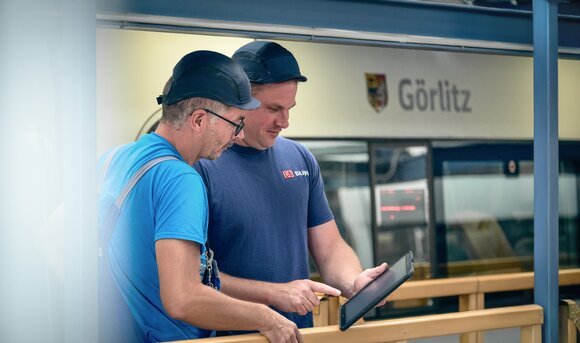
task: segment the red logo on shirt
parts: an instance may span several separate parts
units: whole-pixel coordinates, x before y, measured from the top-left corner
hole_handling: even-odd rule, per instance
[[[295,176],[293,171],[291,170],[286,170],[282,171],[283,176],[285,179],[294,178]]]

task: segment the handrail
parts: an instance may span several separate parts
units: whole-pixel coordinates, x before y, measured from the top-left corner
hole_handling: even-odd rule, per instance
[[[408,340],[473,332],[512,328],[521,328],[520,343],[541,343],[541,326],[544,322],[542,306],[536,305],[524,305],[511,307],[463,312],[394,319],[369,322],[351,328],[344,332],[340,331],[337,325],[305,329],[301,330],[305,342],[324,342],[343,343],[358,342],[362,343],[379,342],[407,342]],[[244,335],[180,341],[180,343],[231,343],[235,342],[254,343],[268,343],[267,339],[259,334]]]
[[[524,273],[505,274],[491,275],[487,275],[478,277],[479,286],[479,293],[489,293],[520,290],[531,289],[534,287],[534,272],[526,272]],[[576,285],[580,284],[580,269],[568,269],[559,271],[559,285],[562,286]]]
[[[560,342],[575,343],[577,342],[577,332],[580,332],[580,310],[578,306],[574,301],[570,300],[561,300],[559,309],[560,329],[559,328],[560,336]]]
[[[388,301],[403,300],[409,300],[439,297],[454,296],[477,293],[488,293],[532,289],[534,285],[533,272],[502,274],[462,277],[414,281],[410,281],[405,283],[388,297]],[[580,285],[580,269],[567,269],[559,271],[559,286]]]
[[[406,282],[388,297],[388,301],[420,299],[425,298],[440,297],[464,295],[476,293],[478,292],[478,277],[462,277],[460,278],[452,278],[428,280],[412,281]]]
[[[484,309],[484,299],[486,293],[490,293],[519,290],[534,289],[534,276],[533,272],[518,273],[489,275],[410,281],[405,283],[388,297],[388,301],[412,300],[452,296],[459,296],[459,312]],[[559,270],[559,286],[580,285],[580,269]],[[325,313],[329,313],[329,319],[315,320],[319,323],[333,325],[338,323],[338,302],[332,301],[333,297],[329,297],[328,301],[324,302],[322,306],[329,306]],[[469,333],[461,336],[461,342],[483,342],[482,334]]]

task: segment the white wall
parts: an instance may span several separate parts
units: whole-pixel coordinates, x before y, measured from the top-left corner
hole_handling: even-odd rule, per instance
[[[291,127],[284,133],[289,136],[338,137],[430,138],[434,137],[531,139],[533,134],[533,75],[532,58],[520,57],[326,44],[302,42],[282,42],[297,58],[309,82],[300,85],[296,106],[291,115]],[[148,115],[157,108],[155,97],[159,95],[176,62],[186,53],[199,49],[215,50],[230,56],[238,47],[251,40],[242,38],[106,29],[97,29],[97,48],[98,154],[110,147],[133,139]],[[426,88],[438,89],[438,82],[448,81],[450,91],[453,84],[460,90],[469,90],[468,112],[441,110],[439,97],[435,95],[434,111],[404,110],[399,100],[399,84],[405,77],[413,82],[407,89],[417,91],[416,79],[423,80]],[[580,99],[577,95],[580,85],[580,60],[561,60],[560,65],[560,105],[559,118],[561,139],[580,139]],[[368,104],[365,72],[386,74],[389,102],[379,114]],[[458,106],[463,107],[462,93],[458,93]]]
[[[159,33],[123,30],[97,29],[97,126],[98,148],[99,155],[113,146],[133,140],[147,117],[158,108],[156,97],[161,94],[164,84],[171,75],[174,66],[183,55],[195,50],[214,50],[230,56],[240,46],[250,41],[249,39],[194,35]]]

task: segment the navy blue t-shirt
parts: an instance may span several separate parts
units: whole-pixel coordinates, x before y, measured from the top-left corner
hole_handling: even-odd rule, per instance
[[[202,160],[194,166],[202,176],[208,190],[209,212],[208,240],[215,254],[220,270],[235,277],[280,283],[309,278],[307,230],[332,220],[333,216],[326,198],[318,164],[312,155],[304,146],[279,136],[273,146],[265,151],[236,145],[225,151],[216,161]],[[301,316],[295,313],[282,313],[301,328],[312,326],[312,314]]]

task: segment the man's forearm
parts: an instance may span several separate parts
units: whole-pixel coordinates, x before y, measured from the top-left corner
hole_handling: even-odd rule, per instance
[[[221,291],[226,294],[235,298],[248,301],[269,305],[273,305],[273,299],[279,284],[277,284],[254,280],[244,279],[231,276],[221,272]]]
[[[255,302],[273,306],[284,312],[292,312],[304,315],[308,312],[312,311],[319,303],[319,299],[316,294],[318,292],[336,296],[340,295],[340,291],[324,284],[307,279],[294,280],[286,283],[274,283],[243,279],[225,275],[222,284],[222,292],[230,296],[243,300]]]
[[[326,283],[341,290],[343,296],[349,298],[355,293],[354,285],[354,281],[358,275],[362,272],[362,268],[359,259],[353,250],[345,243],[344,243],[332,250],[330,253],[325,256],[325,260],[317,264],[322,277]]]
[[[334,220],[332,220],[315,227],[309,228],[309,249],[315,261],[319,271],[325,282],[329,285],[337,288],[341,291],[343,296],[350,298],[355,292],[354,282],[357,277],[362,271],[361,265],[359,260],[353,249],[347,244],[341,236]]]

